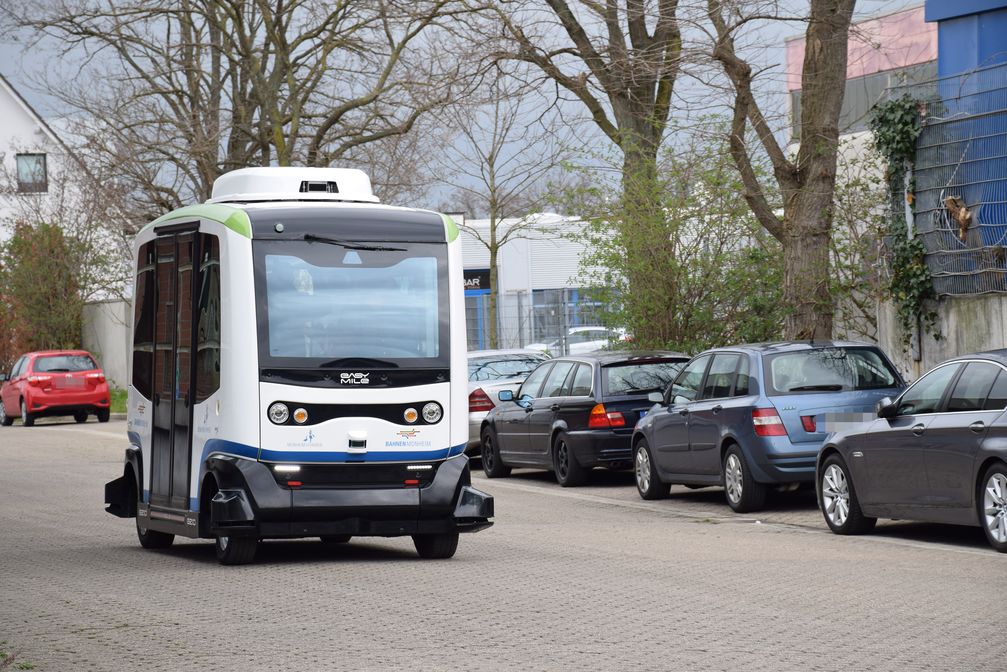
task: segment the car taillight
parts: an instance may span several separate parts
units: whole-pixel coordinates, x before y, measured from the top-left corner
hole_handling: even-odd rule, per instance
[[[754,409],[752,412],[752,418],[755,431],[758,436],[786,436],[786,431],[781,418],[774,407],[767,409]]]
[[[469,412],[478,412],[489,411],[494,408],[494,403],[486,393],[481,388],[477,388],[469,394]]]
[[[44,375],[32,375],[27,378],[29,385],[42,388],[49,387],[52,381],[52,376]]]
[[[86,375],[87,381],[96,384],[100,384],[105,382],[105,378],[103,373],[90,373]]]
[[[623,414],[619,412],[608,412],[603,404],[597,404],[591,410],[588,423],[588,428],[595,429],[624,427],[626,424]]]
[[[814,433],[817,431],[816,427],[817,425],[815,416],[812,415],[808,416],[801,416],[802,425],[805,431],[809,433]]]

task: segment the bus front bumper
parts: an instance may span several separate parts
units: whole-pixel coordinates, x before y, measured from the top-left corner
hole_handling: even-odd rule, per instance
[[[418,487],[399,487],[347,484],[336,486],[313,484],[293,487],[277,481],[268,464],[227,457],[212,457],[208,466],[217,476],[220,488],[210,503],[209,532],[213,534],[224,532],[234,535],[247,534],[265,538],[288,538],[337,535],[393,537],[407,535],[481,531],[493,524],[494,506],[493,497],[471,487],[468,460],[464,455],[440,462],[432,479]]]

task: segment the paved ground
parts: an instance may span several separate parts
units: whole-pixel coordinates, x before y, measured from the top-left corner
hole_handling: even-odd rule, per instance
[[[451,561],[419,561],[408,540],[361,540],[335,549],[310,541],[265,543],[255,566],[218,567],[210,542],[180,542],[167,553],[140,550],[129,522],[102,512],[103,483],[118,474],[125,423],[0,428],[0,639],[3,650],[39,670],[410,670],[781,670],[927,670],[1000,669],[1003,652],[1007,557],[990,551],[980,530],[890,522],[872,536],[844,539],[826,532],[809,496],[775,497],[768,512],[744,518],[730,515],[718,490],[676,492],[669,501],[639,501],[627,474],[600,474],[591,487],[563,490],[542,474],[526,470],[507,480],[475,482],[497,497],[497,526],[463,538],[457,556]]]

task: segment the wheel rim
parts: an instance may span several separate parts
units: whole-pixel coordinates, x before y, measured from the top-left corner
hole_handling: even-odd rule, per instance
[[[557,443],[557,474],[560,479],[566,479],[569,470],[568,459],[568,450],[564,440]]]
[[[637,449],[636,460],[636,478],[638,489],[642,492],[646,492],[650,489],[651,479],[651,466],[649,456],[646,449],[642,445]]]
[[[733,453],[728,456],[725,466],[725,486],[727,495],[731,502],[737,503],[741,499],[742,493],[742,485],[743,477],[741,461],[736,454]]]
[[[21,418],[23,423],[27,423],[27,417],[28,417],[26,404],[23,400],[21,403]]]
[[[218,545],[221,551],[226,551],[229,544],[229,536],[218,536],[217,539]]]
[[[0,422],[6,422],[7,418],[5,407],[5,406],[1,401],[0,404]]]
[[[844,472],[837,464],[831,464],[826,468],[822,481],[822,499],[823,509],[828,520],[835,526],[840,527],[844,525],[849,516],[850,504],[850,497],[849,484]]]
[[[992,538],[998,543],[1007,543],[1007,476],[1001,473],[994,473],[988,480],[985,487],[984,500],[984,516],[986,528]]]

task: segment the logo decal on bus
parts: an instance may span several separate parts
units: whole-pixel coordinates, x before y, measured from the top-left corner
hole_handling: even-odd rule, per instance
[[[369,373],[356,372],[352,373],[344,373],[346,372],[340,374],[340,383],[343,385],[369,385]]]
[[[407,439],[412,439],[420,433],[419,430],[403,430],[395,433],[402,438]]]

